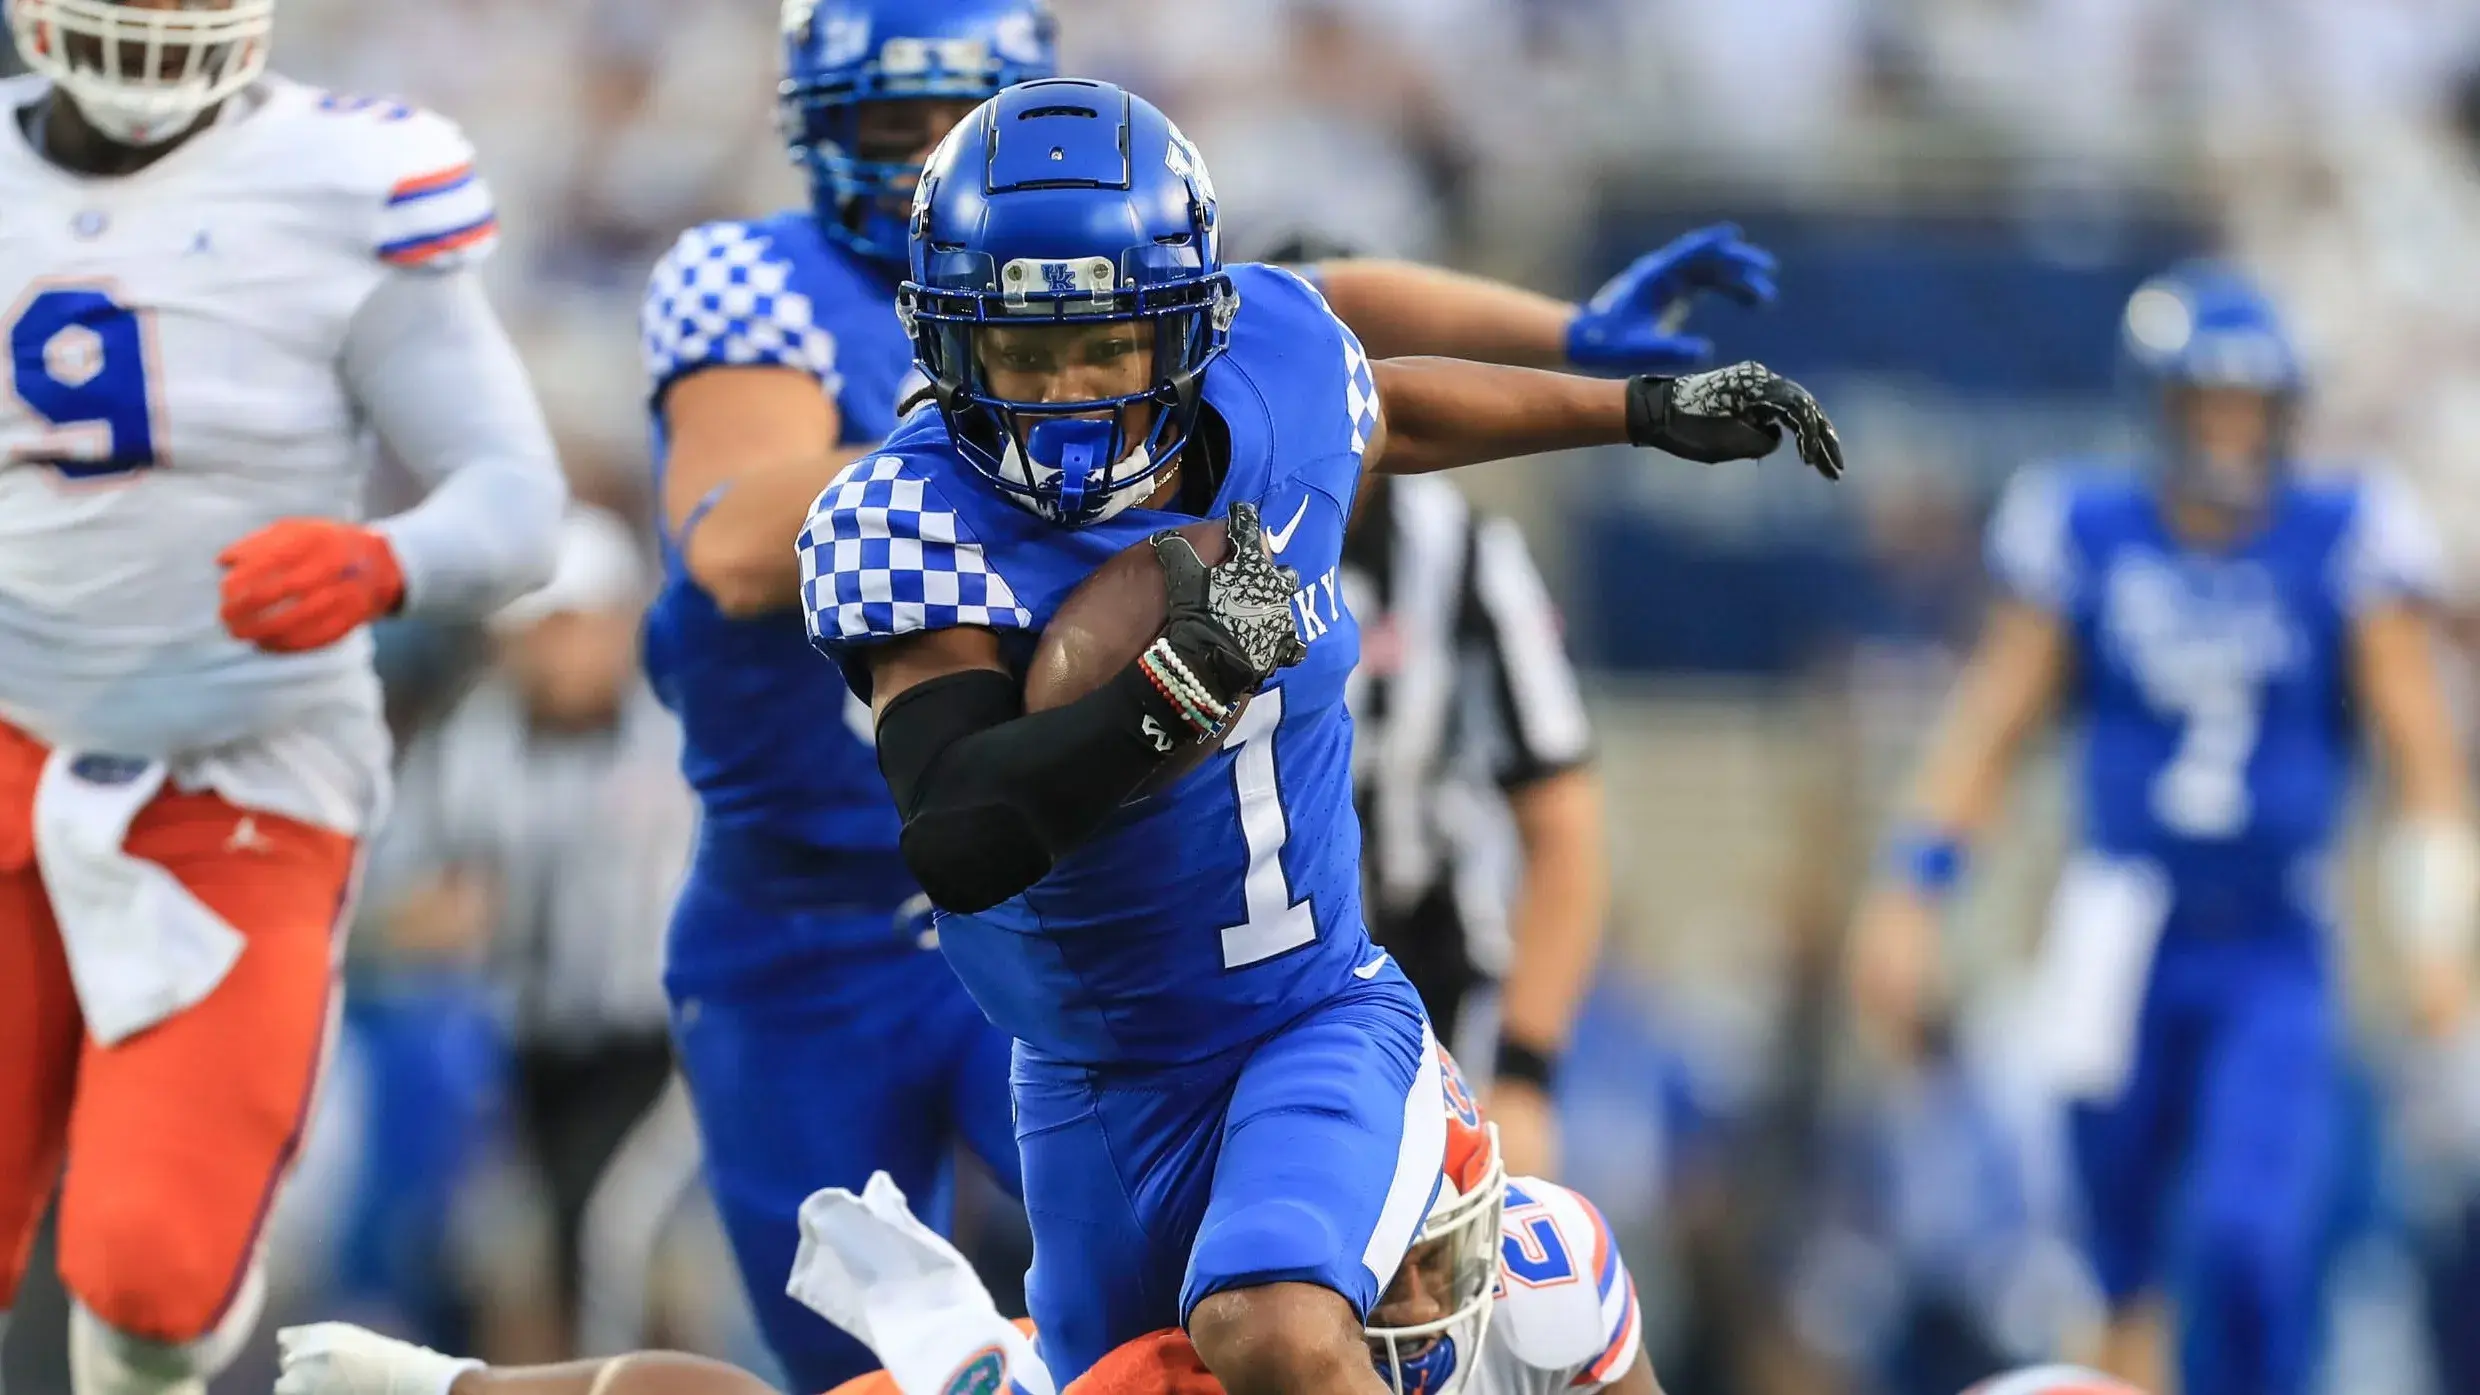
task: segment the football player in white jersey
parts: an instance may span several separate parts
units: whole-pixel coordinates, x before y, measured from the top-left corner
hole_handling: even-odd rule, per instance
[[[1458,1071],[1441,1050],[1448,1139],[1438,1193],[1416,1241],[1369,1321],[1371,1359],[1396,1395],[1551,1395],[1561,1392],[1661,1395],[1642,1342],[1642,1322],[1633,1283],[1603,1218],[1583,1195],[1547,1181],[1506,1175],[1494,1126],[1483,1122]],[[792,1296],[867,1343],[887,1368],[838,1387],[831,1395],[946,1395],[957,1391],[1050,1395],[1058,1388],[1021,1327],[1003,1320],[965,1259],[908,1211],[901,1193],[882,1171],[859,1197],[840,1188],[819,1192],[802,1208],[800,1253],[787,1287]],[[492,1369],[338,1322],[280,1332],[283,1367],[274,1395],[764,1395],[765,1383],[729,1365],[674,1353],[648,1353],[548,1367]],[[1181,1332],[1170,1328],[1124,1344],[1071,1384],[1065,1395],[1217,1395],[1222,1390]]]
[[[337,944],[362,839],[384,802],[388,748],[364,624],[389,613],[482,614],[541,583],[550,569],[565,492],[546,427],[514,353],[469,268],[491,249],[496,223],[466,140],[445,120],[396,104],[343,100],[264,74],[274,0],[10,0],[8,28],[32,75],[0,81],[0,1323],[22,1277],[38,1220],[58,1185],[60,1271],[73,1298],[72,1365],[78,1395],[201,1390],[255,1321],[257,1235],[308,1103],[330,1014]],[[365,526],[360,518],[371,435],[433,487],[419,507]]]

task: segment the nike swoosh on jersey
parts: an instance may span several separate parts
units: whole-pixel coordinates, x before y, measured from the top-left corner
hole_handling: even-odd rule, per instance
[[[1305,516],[1308,500],[1304,497],[1290,520],[1280,529],[1268,529],[1265,535],[1271,552],[1278,555],[1285,550]]]
[[[1383,953],[1369,963],[1355,968],[1351,971],[1355,977],[1364,980],[1372,980],[1388,961],[1390,955]]]

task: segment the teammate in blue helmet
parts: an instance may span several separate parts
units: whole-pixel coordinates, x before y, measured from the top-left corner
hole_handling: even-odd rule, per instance
[[[880,766],[902,817],[901,854],[937,906],[940,946],[987,1017],[1015,1040],[1011,1090],[1035,1255],[1027,1296],[1050,1371],[1069,1381],[1122,1342],[1179,1323],[1229,1391],[1383,1392],[1362,1329],[1429,1207],[1445,1147],[1436,1051],[1416,992],[1364,929],[1345,682],[1359,655],[1358,623],[1336,594],[1343,533],[1365,471],[1418,472],[1584,445],[1635,443],[1714,462],[1764,456],[1789,435],[1810,467],[1839,476],[1840,444],[1809,394],[1753,362],[1686,377],[1605,381],[1434,357],[1374,362],[1310,284],[1285,269],[1220,260],[1218,211],[1203,157],[1157,108],[1110,84],[1053,79],[1007,88],[949,134],[920,177],[901,309],[935,398],[820,496],[802,540],[810,630],[875,712]],[[1084,697],[1029,713],[1022,674],[1055,610],[1103,562],[1150,539],[1165,578],[1169,619],[1150,646]],[[1219,748],[1176,782],[1129,802],[1185,741]],[[1212,567],[1172,527],[1221,519],[1228,547]]]
[[[2302,377],[2295,351],[2271,302],[2243,272],[2222,262],[2199,261],[2181,265],[2145,282],[2130,300],[2122,325],[2125,360],[2155,425],[2155,442],[2172,493],[2183,502],[2245,514],[2260,508],[2272,491],[2274,471],[2284,463]]]
[[[668,969],[678,1053],[703,1129],[710,1181],[770,1347],[800,1387],[823,1390],[864,1367],[866,1351],[782,1295],[800,1199],[821,1185],[858,1185],[885,1167],[935,1222],[945,1216],[936,1181],[960,1139],[1013,1190],[1017,1158],[1006,1098],[1007,1038],[987,1023],[936,953],[918,887],[896,853],[899,825],[877,767],[870,716],[811,652],[800,621],[796,537],[811,503],[836,472],[894,430],[898,405],[924,384],[893,303],[906,267],[905,216],[919,164],[959,117],[1012,81],[1051,71],[1054,26],[1036,0],[790,0],[783,9],[785,127],[793,156],[812,177],[813,207],[691,229],[653,272],[642,315],[667,576],[645,635],[649,674],[685,730],[684,768],[704,811],[699,855],[676,905]],[[1771,260],[1728,228],[1704,228],[1637,260],[1584,307],[1423,266],[1344,260],[1314,270],[1335,307],[1378,354],[1444,353],[1552,367],[1570,361],[1610,371],[1682,370],[1710,351],[1676,326],[1677,311],[1706,290],[1751,304],[1772,298]]]
[[[906,217],[922,153],[966,111],[1001,87],[1056,72],[1054,24],[1045,8],[1023,0],[788,0],[783,11],[787,74],[780,89],[783,126],[792,154],[809,176],[819,225],[834,241],[875,262],[899,265],[906,255]]]
[[[2329,956],[2333,856],[2363,732],[2391,770],[2393,817],[2385,848],[2390,927],[2401,935],[2421,1025],[2448,1034],[2468,1011],[2479,869],[2464,767],[2430,648],[2441,548],[2404,486],[2384,475],[2313,469],[2291,456],[2289,426],[2303,382],[2297,359],[2269,302],[2235,269],[2192,263],[2145,283],[2126,308],[2125,349],[2148,391],[2143,411],[2159,427],[2140,459],[2075,462],[2021,473],[1990,524],[1990,565],[2000,591],[1978,651],[1932,744],[1879,886],[1859,914],[1852,963],[1864,1018],[1898,1053],[1916,1049],[1936,970],[1937,916],[1961,880],[1969,844],[1996,817],[2008,772],[2052,709],[2070,726],[2081,825],[2054,902],[2033,1029],[2066,1099],[2093,1263],[2112,1308],[2104,1363],[2143,1389],[2161,1388],[2155,1296],[2167,1295],[2178,1321],[2177,1386],[2191,1395],[2298,1395],[2312,1375],[2340,1045]]]

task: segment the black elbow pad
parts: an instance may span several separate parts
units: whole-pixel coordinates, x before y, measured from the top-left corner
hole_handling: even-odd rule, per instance
[[[1052,858],[1024,816],[1005,804],[985,804],[964,808],[933,808],[906,820],[899,844],[909,869],[935,905],[949,912],[971,914],[996,906],[1035,884],[1050,870]]]
[[[1013,680],[998,671],[976,670],[933,678],[891,701],[876,732],[881,767],[904,822],[899,846],[907,866],[934,904],[949,912],[974,913],[1001,903],[1032,885],[1048,870],[1052,858],[1026,813],[991,789],[967,740],[1019,715],[1022,703]]]
[[[934,774],[957,745],[976,734],[1010,721],[1023,711],[1017,682],[1002,672],[975,669],[945,675],[925,681],[895,697],[880,716],[874,735],[879,764],[901,815],[908,823],[945,793]],[[955,771],[943,783],[953,787]]]
[[[1132,666],[1108,684],[1065,706],[1026,716],[1015,679],[997,671],[973,670],[929,680],[889,701],[876,732],[880,764],[905,825],[900,846],[908,866],[935,904],[953,912],[972,913],[1000,903],[1032,886],[1048,873],[1057,855],[1091,835],[1162,760],[1162,751],[1143,733],[1151,682]]]

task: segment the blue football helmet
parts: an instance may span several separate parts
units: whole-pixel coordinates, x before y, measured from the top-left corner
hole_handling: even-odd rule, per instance
[[[1202,407],[1202,374],[1227,345],[1239,298],[1219,259],[1216,206],[1210,178],[1196,149],[1154,105],[1106,82],[1054,79],[1010,87],[959,124],[935,152],[916,189],[911,231],[911,277],[899,287],[898,308],[958,451],[1013,501],[1047,519],[1074,526],[1105,519],[1143,498],[1193,433]],[[1012,399],[993,387],[989,348],[1035,331],[1141,324],[1151,333],[1151,373],[1124,393],[1071,400]]]
[[[2142,411],[2158,433],[2159,452],[2174,486],[2206,502],[2248,508],[2257,503],[2286,450],[2288,428],[2305,381],[2302,366],[2275,306],[2248,275],[2225,262],[2198,260],[2178,265],[2146,281],[2131,297],[2122,320],[2123,351],[2130,382],[2143,396]],[[2252,481],[2213,467],[2201,455],[2178,411],[2180,393],[2206,389],[2234,389],[2264,396],[2272,425],[2263,467]]]
[[[814,207],[826,233],[866,257],[900,271],[907,257],[904,210],[909,188],[921,171],[908,151],[897,157],[863,148],[861,111],[872,102],[929,99],[984,101],[1010,85],[1056,73],[1055,24],[1044,0],[784,0],[782,13],[786,75],[779,88],[779,114],[790,154],[808,173]]]

